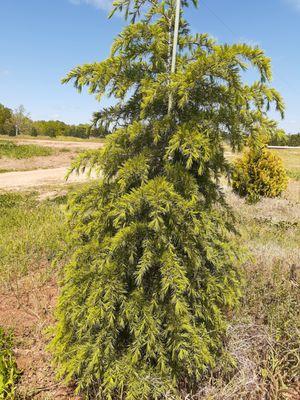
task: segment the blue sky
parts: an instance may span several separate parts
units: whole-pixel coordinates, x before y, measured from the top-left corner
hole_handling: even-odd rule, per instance
[[[113,39],[121,29],[124,22],[118,16],[108,21],[107,16],[111,0],[1,0],[0,9],[0,102],[14,109],[22,103],[34,119],[58,119],[71,123],[89,122],[93,111],[99,109],[99,104],[86,93],[78,94],[71,85],[61,85],[60,80],[71,68],[79,64],[101,60],[107,56]],[[200,8],[195,10],[191,7],[186,14],[194,32],[208,32],[221,42],[234,42],[241,41],[261,46],[273,60],[274,85],[283,95],[287,106],[286,119],[280,124],[290,132],[300,132],[300,53],[299,49],[300,33],[300,0],[254,0],[250,1],[224,0],[200,0]]]

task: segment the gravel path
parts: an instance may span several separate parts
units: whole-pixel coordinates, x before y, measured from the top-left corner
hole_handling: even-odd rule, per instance
[[[68,169],[65,167],[58,167],[60,168],[43,169],[39,169],[31,171],[21,171],[2,173],[0,175],[0,190],[21,190],[23,189],[40,187],[50,185],[58,185],[66,183],[65,177]],[[84,182],[90,179],[87,175],[80,175],[72,174],[69,178],[67,182],[69,183],[80,182]]]

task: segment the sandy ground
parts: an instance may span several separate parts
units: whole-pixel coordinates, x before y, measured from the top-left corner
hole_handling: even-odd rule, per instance
[[[19,144],[35,144],[40,146],[56,148],[77,149],[96,149],[103,146],[104,145],[100,142],[91,142],[85,141],[87,142],[79,141],[64,141],[50,140],[28,139],[14,139],[14,143],[15,142]]]
[[[75,158],[78,153],[74,152],[58,152],[52,155],[48,156],[39,156],[26,159],[22,159],[0,158],[0,170],[4,170],[12,172],[15,171],[29,171],[39,169],[47,169],[61,167],[68,167],[73,159]]]
[[[71,162],[81,150],[94,149],[102,147],[103,143],[89,142],[64,142],[45,140],[26,139],[18,140],[13,140],[20,144],[35,144],[50,147],[57,149],[67,149],[68,151],[62,152],[46,157],[35,157],[28,159],[17,160],[5,158],[0,159],[0,170],[14,170],[11,172],[0,173],[0,190],[21,190],[36,187],[40,187],[50,185],[62,185],[66,183],[65,177]],[[68,183],[83,182],[91,179],[84,175],[78,176],[74,174],[68,179]]]
[[[48,273],[46,260],[34,270],[30,271],[28,275],[20,279],[16,282],[10,282],[10,286],[6,289],[0,286],[0,315],[1,325],[14,331],[15,343],[14,353],[17,361],[18,369],[22,372],[18,385],[18,393],[21,399],[28,400],[32,399],[37,400],[78,400],[79,398],[75,396],[72,387],[67,387],[56,379],[52,364],[51,357],[46,348],[49,338],[46,332],[47,327],[54,323],[53,313],[58,293],[58,288],[56,280],[53,273],[51,278],[44,280]]]
[[[72,174],[69,178],[67,182],[65,178],[68,168],[66,167],[57,167],[59,168],[44,169],[40,169],[29,171],[21,171],[2,173],[0,175],[0,189],[7,190],[20,190],[29,188],[45,186],[52,185],[58,185],[68,183],[84,182],[90,179],[87,175],[80,175]]]

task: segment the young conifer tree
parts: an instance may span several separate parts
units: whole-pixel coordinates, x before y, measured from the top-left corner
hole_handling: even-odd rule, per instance
[[[249,137],[255,141],[261,131],[269,133],[277,126],[266,117],[271,102],[283,114],[283,103],[278,93],[267,84],[271,77],[270,61],[259,48],[244,44],[218,45],[205,34],[192,34],[181,13],[176,73],[170,75],[171,48],[175,13],[173,0],[144,2],[136,1],[131,9],[130,0],[119,0],[114,9],[124,10],[134,19],[115,40],[109,58],[101,62],[77,67],[66,77],[65,82],[72,80],[80,91],[85,86],[100,99],[105,94],[116,99],[116,104],[95,115],[96,123],[111,131],[102,150],[84,153],[73,166],[75,170],[94,168],[100,171],[101,177],[96,183],[75,194],[69,203],[72,258],[64,268],[54,338],[52,346],[60,373],[68,381],[74,381],[79,392],[92,399],[148,399],[177,398],[182,388],[193,392],[202,375],[215,364],[221,351],[227,311],[235,305],[239,296],[239,255],[232,238],[232,219],[218,180],[221,175],[229,173],[229,166],[224,157],[224,140],[228,139],[233,149],[242,147]],[[257,69],[259,80],[250,85],[243,83],[241,73],[250,67]],[[146,12],[139,22],[134,22],[142,7]],[[167,113],[170,93],[172,97],[172,111]],[[182,7],[188,6],[187,0],[182,0]]]

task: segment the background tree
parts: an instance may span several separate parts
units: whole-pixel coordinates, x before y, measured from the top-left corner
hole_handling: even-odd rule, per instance
[[[21,134],[24,135],[30,135],[31,128],[32,126],[32,122],[30,118],[30,114],[26,112],[24,105],[20,105],[19,107],[14,110],[11,117],[11,121],[14,126],[15,130],[15,134],[16,136]]]
[[[223,140],[227,139],[233,149],[242,148],[250,137],[253,143],[261,140],[260,132],[270,136],[277,126],[267,118],[267,111],[272,103],[282,113],[284,108],[280,95],[268,85],[271,75],[270,61],[259,48],[244,44],[218,45],[205,34],[193,35],[182,15],[180,20],[179,47],[176,72],[170,76],[170,53],[174,22],[173,1],[140,3],[120,0],[114,4],[134,21],[115,39],[109,59],[75,68],[64,81],[72,81],[80,91],[84,85],[100,99],[105,94],[116,98],[116,104],[95,115],[98,124],[111,131],[102,150],[84,153],[74,165],[73,169],[95,168],[101,170],[101,180],[75,194],[69,203],[72,258],[64,268],[57,314],[58,321],[52,347],[61,374],[67,381],[74,380],[77,387],[88,398],[151,399],[179,397],[180,391],[193,391],[204,374],[215,365],[222,350],[227,313],[239,299],[239,252],[233,237],[232,217],[225,200],[219,181],[221,174],[230,174],[230,168],[224,156]],[[250,67],[257,69],[260,80],[251,84],[243,83],[242,72]],[[140,22],[135,21],[142,5],[145,15]],[[173,101],[172,111],[168,114],[168,100],[171,92]]]
[[[9,122],[11,122],[12,115],[12,111],[8,108],[1,104],[0,105],[0,133],[1,135],[5,135],[9,134],[9,127],[8,129]]]
[[[95,126],[88,124],[70,124],[57,120],[48,120],[32,121],[29,115],[23,106],[18,107],[15,111],[13,111],[6,107],[0,104],[0,134],[13,136],[21,134],[24,135],[38,136],[39,135],[53,137],[64,136],[84,138],[89,138],[90,136],[103,137],[108,133],[102,126]]]
[[[296,134],[284,134],[277,136],[279,135],[274,136],[270,139],[268,144],[270,145],[277,146],[286,146],[299,147],[300,145],[300,133]]]

